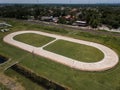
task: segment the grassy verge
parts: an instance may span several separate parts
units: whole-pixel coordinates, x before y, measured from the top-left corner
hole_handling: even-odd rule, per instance
[[[0,83],[0,90],[11,90],[5,87],[5,86]]]
[[[13,78],[20,83],[21,83],[22,87],[23,85],[26,90],[46,90],[44,88],[33,82],[23,76],[11,69],[7,69],[9,70],[5,71],[5,73],[8,77],[9,76]]]
[[[103,59],[104,55],[101,51],[93,47],[88,46],[80,44],[75,43],[62,40],[59,40],[51,44],[44,48],[44,49],[58,54],[69,57],[70,58],[72,58],[80,61],[89,62],[95,62],[100,60]]]
[[[20,64],[32,70],[37,73],[42,75],[52,80],[69,87],[73,90],[112,90],[119,90],[120,88],[120,64],[117,65],[117,66],[110,70],[102,72],[87,72],[75,70],[65,66],[58,63],[52,62],[52,61],[42,57],[34,56],[22,50],[9,45],[4,43],[2,40],[3,37],[9,33],[20,30],[38,30],[47,32],[52,33],[68,36],[75,38],[80,39],[91,41],[103,44],[111,48],[115,51],[116,51],[119,57],[120,57],[120,40],[119,36],[118,38],[105,34],[107,35],[92,34],[78,31],[69,31],[64,33],[63,31],[61,32],[55,32],[53,28],[50,32],[50,30],[44,30],[42,27],[42,26],[34,24],[19,22],[21,21],[8,20],[9,23],[13,25],[12,31],[4,33],[1,33],[0,31],[0,54],[10,57],[13,61],[21,60],[21,62]],[[15,74],[13,73],[11,77]],[[12,73],[12,71],[9,72]],[[25,58],[20,58],[23,57]],[[27,83],[29,82],[28,80]],[[28,88],[27,90],[29,90]],[[16,54],[17,53],[19,54]]]
[[[113,79],[112,77],[114,70],[112,70],[109,72],[103,72],[99,73],[95,72],[90,72],[78,71],[68,67],[60,64],[58,63],[53,62],[45,58],[44,58],[37,56],[31,56],[33,55],[26,57],[25,60],[20,63],[20,65],[22,65],[28,68],[41,75],[42,76],[44,76],[48,78],[53,81],[57,82],[61,84],[69,87],[73,90],[88,90],[88,87],[91,90],[102,90],[100,89],[106,90],[110,90],[115,89],[116,86],[120,84],[116,82],[113,82],[115,78]],[[114,85],[112,86],[111,85],[114,83]],[[113,87],[114,86],[115,84],[115,87]],[[115,73],[114,75],[116,75]]]
[[[48,43],[53,40],[54,40],[54,38],[41,35],[32,33],[28,33],[26,34],[21,34],[14,37],[14,39],[28,44],[38,47],[42,46]]]

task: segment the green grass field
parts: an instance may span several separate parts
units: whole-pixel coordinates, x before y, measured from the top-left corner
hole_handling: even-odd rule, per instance
[[[60,64],[58,63],[53,62],[45,58],[40,57],[38,56],[34,56],[34,58],[31,54],[31,56],[26,57],[26,60],[21,62],[20,65],[26,66],[28,68],[41,75],[42,76],[44,76],[48,78],[53,81],[57,82],[61,84],[69,87],[73,90],[88,90],[88,87],[91,90],[102,90],[100,89],[107,90],[111,90],[112,87],[112,89],[115,88],[110,85],[112,85],[114,80],[110,77],[114,77],[111,74],[103,72],[103,74],[101,73],[94,72],[90,72],[78,71],[68,67]],[[118,85],[117,83],[113,85]]]
[[[49,37],[37,34],[31,33],[27,33],[25,34],[21,34],[14,37],[14,39],[25,43],[33,46],[39,47],[44,45],[48,43],[53,40],[55,39],[50,37]]]
[[[75,43],[62,40],[59,40],[45,47],[44,49],[58,54],[71,58],[77,60],[85,62],[95,62],[103,59],[104,58],[104,54],[99,50],[93,47],[92,47],[85,45]]]
[[[35,24],[26,23],[21,21],[12,20],[8,20],[6,21],[13,25],[13,27],[11,31],[10,32],[6,32],[4,33],[0,32],[0,54],[9,57],[14,61],[21,60],[20,65],[22,65],[45,77],[49,78],[50,80],[55,81],[61,84],[69,87],[73,90],[113,90],[120,90],[120,63],[115,67],[109,70],[100,72],[88,72],[76,70],[52,61],[42,57],[36,56],[34,56],[30,54],[29,53],[15,47],[4,43],[2,40],[4,36],[15,31],[22,30],[38,30],[47,32],[52,33],[58,34],[75,38],[80,39],[91,41],[103,44],[111,48],[115,51],[116,51],[120,59],[120,37],[114,37],[106,34],[106,35],[93,34],[89,33],[82,32],[78,31],[70,31],[68,30],[67,32],[61,31],[54,31],[54,29],[52,26],[46,28],[52,28],[51,32],[49,29],[45,30],[44,30],[43,26],[42,26]],[[14,73],[10,70],[11,71],[6,71],[8,76],[13,77],[14,75]],[[32,90],[27,86],[26,86],[27,90]],[[22,79],[19,83],[23,83]],[[34,84],[31,84],[31,88],[33,85]],[[28,80],[27,83],[30,83]],[[14,76],[18,76],[17,74]],[[23,79],[25,78],[20,78]],[[19,54],[16,54],[17,53]]]

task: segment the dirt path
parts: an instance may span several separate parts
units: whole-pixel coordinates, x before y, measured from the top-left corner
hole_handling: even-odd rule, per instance
[[[8,89],[13,90],[25,90],[23,86],[22,87],[21,83],[18,82],[14,79],[10,77],[5,75],[4,72],[4,71],[10,67],[11,66],[19,62],[17,61],[18,62],[12,61],[10,58],[9,60],[5,62],[2,64],[0,64],[0,83],[7,87]]]
[[[15,32],[8,35],[4,37],[4,42],[8,43],[9,44],[13,45],[27,51],[31,53],[33,53],[37,55],[42,56],[46,58],[50,58],[49,59],[60,63],[68,66],[72,68],[73,68],[86,71],[102,71],[107,70],[113,67],[118,63],[119,59],[117,54],[111,49],[103,45],[92,42],[86,41],[75,39],[68,37],[52,34],[47,33],[38,31],[17,31],[19,32]],[[43,47],[40,47],[38,48],[24,43],[14,40],[13,37],[20,34],[24,34],[22,33],[33,33],[42,35],[55,38],[57,39],[48,43],[52,43],[55,41],[59,39],[68,41],[77,43],[86,45],[94,47],[98,49],[104,53],[104,57],[101,61],[97,62],[90,63],[82,62],[66,57],[61,55],[57,54],[54,53],[43,49]],[[50,44],[46,44],[48,45]]]
[[[2,73],[0,73],[0,83],[1,83],[11,90],[25,90],[24,87],[20,86],[22,85],[18,83],[13,79],[7,76]]]

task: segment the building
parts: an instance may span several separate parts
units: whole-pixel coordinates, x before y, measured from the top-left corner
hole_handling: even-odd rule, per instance
[[[41,19],[43,21],[45,21],[57,23],[58,21],[58,17],[48,16],[42,16]]]
[[[55,17],[51,20],[55,23],[57,23],[59,19],[57,18],[59,17]]]
[[[53,16],[42,16],[41,19],[43,21],[52,21],[53,20]]]
[[[13,26],[4,22],[2,23],[0,23],[0,31],[2,32],[6,32],[10,30],[8,28]]]
[[[0,28],[6,27],[10,27],[13,26],[4,22],[2,23],[0,23]]]
[[[75,26],[85,26],[83,27],[87,26],[87,22],[85,21],[76,21],[72,24]]]

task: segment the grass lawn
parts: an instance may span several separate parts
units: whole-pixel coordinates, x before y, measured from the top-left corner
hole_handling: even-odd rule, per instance
[[[15,71],[11,69],[9,69],[6,71],[5,72],[6,75],[11,77],[15,79],[16,81],[20,82],[22,86],[25,86],[23,87],[27,90],[46,90],[44,88],[33,82],[21,75]]]
[[[114,83],[114,85],[112,86],[116,86],[120,84],[116,83],[112,82],[115,81],[116,77],[113,79],[112,77],[113,77],[112,75],[114,74],[110,74],[114,71],[107,72],[103,72],[99,73],[95,72],[90,72],[78,71],[68,67],[60,64],[58,63],[53,62],[45,58],[40,57],[38,56],[34,56],[34,58],[31,54],[31,56],[28,56],[24,59],[26,60],[21,61],[20,65],[22,65],[30,69],[39,74],[48,78],[53,81],[57,82],[61,84],[69,87],[73,90],[88,90],[89,87],[89,90],[111,90],[115,88],[116,87],[114,87],[110,86]]]
[[[24,34],[21,34],[14,37],[14,39],[25,43],[28,44],[38,47],[42,46],[48,43],[53,40],[54,40],[54,38],[41,35],[32,33],[28,33]]]
[[[116,51],[120,59],[120,37],[117,38],[112,36],[105,35],[93,34],[77,31],[70,31],[67,33],[66,31],[65,34],[62,30],[62,32],[58,32],[53,30],[52,31],[46,30],[44,30],[43,26],[38,25],[36,24],[32,24],[14,20],[7,20],[7,22],[8,22],[13,26],[12,31],[3,33],[0,32],[0,54],[4,56],[6,56],[12,59],[12,61],[16,61],[19,60],[21,61],[20,64],[32,70],[37,73],[46,77],[53,81],[55,81],[61,84],[69,87],[73,90],[113,90],[120,90],[120,63],[118,63],[118,65],[112,69],[106,71],[100,72],[88,72],[76,70],[72,69],[68,67],[52,61],[42,57],[36,56],[34,56],[29,53],[10,45],[6,44],[2,41],[3,37],[9,33],[20,30],[38,30],[47,32],[52,33],[68,36],[75,38],[80,39],[91,41],[103,44],[111,48],[115,51]],[[16,74],[11,70],[8,71],[6,71],[10,77],[17,76],[19,76]],[[30,83],[29,79],[28,81],[24,80],[27,81],[24,83]],[[31,90],[28,86],[28,89],[26,90]],[[23,80],[21,80],[21,83],[23,83]],[[29,85],[32,87],[33,85],[34,84]],[[20,78],[23,79],[25,78]],[[10,74],[12,75],[9,75]]]
[[[104,58],[104,54],[99,50],[93,47],[92,47],[85,45],[80,44],[67,41],[61,40],[59,40],[45,47],[44,49],[58,54],[68,57],[74,59],[85,62],[95,62],[103,59]]]

